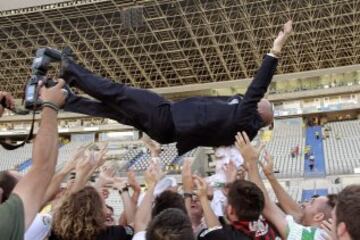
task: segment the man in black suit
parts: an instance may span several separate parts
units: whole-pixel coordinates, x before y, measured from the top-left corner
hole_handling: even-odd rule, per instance
[[[263,98],[272,79],[283,46],[292,31],[292,21],[288,21],[273,43],[271,51],[265,56],[262,64],[244,96],[236,95],[232,97],[195,97],[176,102],[171,102],[148,90],[132,88],[120,83],[116,83],[98,76],[76,64],[69,57],[63,56],[61,77],[69,84],[75,86],[97,100],[92,100],[70,93],[65,105],[64,110],[95,116],[113,119],[123,124],[130,125],[146,133],[153,139],[162,144],[177,142],[177,147],[180,155],[198,146],[211,146],[232,145],[237,132],[246,131],[251,140],[256,136],[259,129],[273,122],[273,111],[271,103]]]

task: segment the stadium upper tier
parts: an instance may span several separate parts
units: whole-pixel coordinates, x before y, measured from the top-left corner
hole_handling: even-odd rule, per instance
[[[278,74],[291,73],[359,64],[358,38],[360,31],[360,10],[357,0],[319,1],[292,1],[288,0],[270,1],[237,1],[233,0],[185,1],[150,0],[144,1],[104,0],[77,0],[19,9],[7,10],[3,7],[0,13],[0,82],[3,89],[22,97],[24,83],[32,73],[30,67],[36,48],[47,46],[63,49],[67,45],[74,51],[79,62],[86,67],[98,74],[136,87],[149,88],[169,87],[189,84],[237,80],[251,78],[262,61],[262,57],[269,49],[276,34],[286,19],[293,18],[295,31],[284,51],[278,70]],[[8,6],[10,1],[1,1],[6,3],[0,6]],[[27,5],[16,5],[23,8]]]

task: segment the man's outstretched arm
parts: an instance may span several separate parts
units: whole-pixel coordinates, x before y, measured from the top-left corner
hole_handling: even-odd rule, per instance
[[[265,153],[265,158],[266,164],[261,162],[259,163],[262,167],[264,173],[271,185],[280,204],[280,205],[284,211],[288,214],[293,216],[295,220],[295,221],[299,222],[303,215],[303,213],[298,203],[293,199],[291,197],[285,190],[278,181],[275,176],[273,172],[273,162],[272,158],[268,152]]]
[[[264,96],[267,91],[268,87],[270,84],[273,76],[275,72],[278,60],[277,59],[280,55],[283,47],[286,41],[290,35],[292,31],[292,22],[290,19],[284,26],[283,31],[280,31],[277,37],[274,41],[272,48],[269,54],[266,55],[261,66],[257,72],[253,80],[245,93],[244,98],[242,104],[242,108],[252,110],[256,109],[256,105]]]
[[[268,193],[263,182],[262,182],[257,164],[260,154],[262,147],[256,149],[252,146],[250,141],[246,133],[242,132],[237,134],[236,139],[236,145],[240,151],[244,159],[246,167],[248,171],[249,180],[256,184],[262,191],[264,195],[265,200],[265,204],[263,212],[263,216],[274,225],[277,229],[282,238],[282,239],[286,239],[287,231],[287,223],[285,214],[281,210],[270,198]]]
[[[47,188],[54,173],[58,154],[58,139],[57,116],[57,111],[56,111],[50,107],[44,107],[42,111],[42,115],[40,127],[33,145],[32,155],[33,163],[31,168],[28,173],[24,176],[16,186],[13,192],[19,196],[23,202],[25,217],[25,230],[31,224],[35,216],[43,203],[43,199]],[[43,101],[49,102],[59,107],[63,105],[65,97],[62,91],[62,88],[64,84],[64,80],[59,80],[57,85],[49,89],[42,88],[40,92],[40,96]]]

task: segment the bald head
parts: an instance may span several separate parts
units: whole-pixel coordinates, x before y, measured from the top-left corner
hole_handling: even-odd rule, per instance
[[[263,99],[260,100],[257,105],[257,110],[260,116],[264,122],[266,126],[270,125],[273,121],[273,117],[274,115],[272,107],[272,104],[267,100],[263,98]]]

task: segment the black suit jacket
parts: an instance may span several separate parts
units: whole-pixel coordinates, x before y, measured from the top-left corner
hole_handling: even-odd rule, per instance
[[[174,103],[171,109],[176,132],[177,147],[180,155],[198,146],[210,146],[215,147],[225,145],[233,145],[236,133],[245,130],[251,140],[256,136],[258,131],[264,124],[257,111],[257,104],[264,96],[275,72],[278,60],[276,58],[266,55],[261,66],[243,97],[239,95],[231,97],[198,97],[190,98]]]

